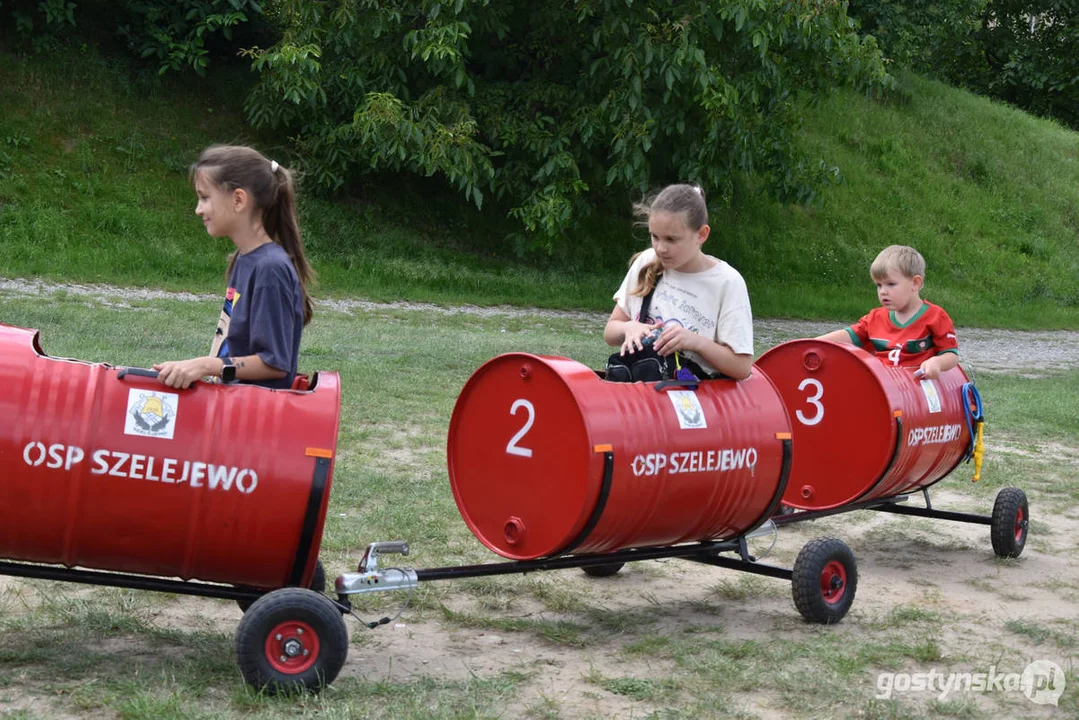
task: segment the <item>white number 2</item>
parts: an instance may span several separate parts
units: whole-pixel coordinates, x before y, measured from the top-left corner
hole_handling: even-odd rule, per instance
[[[527,418],[524,425],[511,439],[506,447],[506,453],[524,457],[532,457],[533,452],[532,449],[520,447],[516,444],[528,433],[534,423],[535,415],[534,407],[530,401],[523,399],[516,399],[510,409],[510,415],[516,415],[519,408],[524,408],[527,413]]]
[[[805,391],[807,387],[815,388],[816,393],[806,398],[806,402],[812,405],[816,408],[816,413],[811,417],[807,417],[801,410],[797,410],[795,414],[798,420],[805,425],[810,426],[818,424],[824,418],[824,408],[820,400],[823,395],[823,386],[818,380],[811,378],[806,378],[798,386],[798,391]]]
[[[898,345],[888,353],[888,359],[892,361],[894,366],[898,366],[900,359],[900,355],[902,347]]]

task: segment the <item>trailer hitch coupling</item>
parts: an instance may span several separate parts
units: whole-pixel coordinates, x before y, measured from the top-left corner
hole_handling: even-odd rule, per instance
[[[340,599],[349,595],[403,589],[411,589],[417,586],[419,581],[416,573],[413,569],[392,568],[378,569],[378,559],[380,555],[392,554],[409,555],[409,547],[406,541],[370,542],[364,553],[355,573],[343,573],[335,580],[335,590]]]

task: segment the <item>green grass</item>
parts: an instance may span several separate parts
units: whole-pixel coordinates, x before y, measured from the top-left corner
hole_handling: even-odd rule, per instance
[[[997,607],[1020,608],[1046,559],[1062,565],[1040,589],[1067,606],[1079,586],[1067,528],[1058,524],[1079,506],[1071,465],[1036,454],[994,452],[991,445],[981,483],[972,486],[966,473],[941,484],[983,514],[1002,485],[1017,485],[1027,490],[1036,524],[1025,557],[1004,563],[993,558],[988,540],[957,539],[936,521],[896,518],[868,529],[858,525],[864,512],[783,530],[769,563],[788,566],[807,537],[834,533],[852,545],[863,581],[852,613],[837,627],[808,626],[796,616],[785,581],[732,573],[704,582],[691,562],[634,563],[613,579],[583,583],[581,573],[555,572],[421,584],[398,623],[434,625],[449,637],[500,636],[505,642],[563,658],[448,678],[434,671],[397,680],[367,673],[366,664],[393,651],[408,659],[409,645],[390,651],[378,644],[395,630],[353,627],[348,667],[353,671],[319,697],[270,699],[246,689],[233,663],[231,624],[161,622],[178,598],[169,595],[31,581],[0,592],[0,709],[8,697],[38,697],[42,707],[77,715],[131,718],[242,718],[246,717],[395,718],[599,717],[556,694],[558,663],[578,658],[586,667],[571,677],[602,701],[640,717],[968,717],[970,697],[874,699],[874,678],[881,671],[984,671],[992,664],[1020,669],[1035,655],[1079,662],[1075,622],[997,613]],[[323,309],[305,334],[300,369],[334,368],[344,377],[339,451],[321,555],[330,576],[354,567],[361,548],[371,540],[404,538],[411,543],[410,567],[463,565],[498,560],[473,537],[459,516],[449,488],[444,447],[455,398],[473,370],[495,354],[519,350],[565,355],[597,367],[606,353],[593,326],[550,319],[440,315],[386,308],[353,314]],[[139,301],[137,310],[61,293],[35,298],[2,297],[6,322],[40,329],[43,348],[50,355],[141,366],[203,350],[218,311],[218,301]],[[1019,446],[1079,452],[1079,427],[1057,400],[1079,384],[1079,371],[1029,379],[985,374],[980,381],[993,433]],[[918,581],[921,567],[953,563],[988,602],[956,602],[938,587]],[[358,597],[357,613],[367,620],[393,615],[406,599],[402,592]],[[894,600],[866,589],[886,574],[911,579],[921,595]],[[990,635],[985,645],[965,646],[941,630],[968,627]],[[1017,716],[1030,710],[1023,696],[999,699],[1001,716]],[[1061,708],[1076,708],[1079,680],[1072,670]],[[236,613],[227,601],[193,600]],[[678,591],[688,584],[699,588],[679,600]],[[1025,406],[1045,407],[1045,420]],[[587,668],[590,656],[608,661]]]
[[[1079,636],[1076,632],[1079,626],[1075,621],[1068,623],[1056,623],[1060,625],[1064,625],[1065,629],[1059,629],[1035,622],[1019,620],[1005,622],[1005,628],[1014,634],[1029,636],[1034,643],[1044,646],[1047,642],[1061,649],[1073,650],[1079,646]]]
[[[802,141],[809,154],[840,164],[847,184],[827,191],[823,208],[793,207],[767,201],[748,183],[728,207],[714,207],[708,250],[731,261],[745,276],[757,315],[853,320],[877,304],[867,267],[880,248],[889,243],[913,244],[924,252],[929,266],[925,296],[945,306],[959,325],[1031,328],[1076,327],[1079,318],[1079,135],[1002,105],[913,76],[903,76],[900,91],[883,103],[844,91],[808,114]],[[220,288],[228,240],[207,238],[193,213],[195,199],[186,181],[186,167],[211,142],[251,142],[289,163],[285,140],[248,130],[239,103],[252,78],[243,68],[216,66],[207,80],[160,80],[88,45],[76,45],[29,57],[0,47],[0,275],[217,292]],[[310,254],[321,279],[316,295],[607,310],[631,252],[645,243],[626,217],[611,217],[584,231],[560,256],[518,259],[504,239],[513,229],[496,206],[478,212],[432,181],[379,176],[332,202],[301,192],[302,222]]]
[[[1079,432],[1079,411],[1076,401],[1079,396],[1079,376],[1074,373],[1061,374],[1048,379],[1034,379],[1012,375],[984,373],[978,377],[977,383],[984,400],[983,404],[988,428],[1000,421],[1007,425],[1019,425],[1029,430],[1032,435],[1047,440],[1075,437]],[[1045,393],[1048,385],[1056,389],[1055,393]]]

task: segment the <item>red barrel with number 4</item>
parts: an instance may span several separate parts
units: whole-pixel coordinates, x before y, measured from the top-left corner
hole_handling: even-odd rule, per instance
[[[674,384],[606,382],[588,367],[570,359],[513,353],[494,358],[476,371],[460,393],[451,421],[448,442],[449,475],[456,503],[466,524],[487,547],[506,558],[525,560],[569,553],[608,552],[626,548],[734,538],[758,526],[775,510],[782,495],[790,453],[790,425],[781,399],[769,379],[757,371],[745,381],[714,380],[700,383],[695,389]]]
[[[959,366],[932,380],[915,378],[913,367],[890,367],[862,349],[828,341],[804,339],[786,342],[766,352],[755,365],[771,378],[786,403],[791,419],[794,449],[790,479],[782,502],[788,506],[808,510],[819,510],[922,490],[949,474],[966,456],[971,440],[961,388],[969,379]]]

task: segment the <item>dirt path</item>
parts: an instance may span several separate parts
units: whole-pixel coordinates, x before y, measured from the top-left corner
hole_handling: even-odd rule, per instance
[[[1026,331],[968,328],[959,328],[960,344],[965,367],[976,372],[1011,372],[1032,376],[1047,371],[1070,369],[1079,366],[1079,331]],[[471,305],[444,306],[427,303],[398,302],[386,303],[348,299],[324,299],[316,302],[320,308],[349,313],[376,313],[388,310],[405,310],[435,314],[493,317],[542,317],[563,319],[583,327],[593,327],[600,333],[608,313],[551,310],[505,306],[482,307]],[[217,296],[139,288],[124,288],[106,285],[63,283],[34,280],[0,278],[0,297],[39,297],[58,292],[120,306],[127,306],[130,301],[167,300],[186,302],[217,302]],[[762,351],[784,340],[796,337],[810,337],[835,329],[838,324],[818,321],[755,318],[754,326],[758,351]]]

